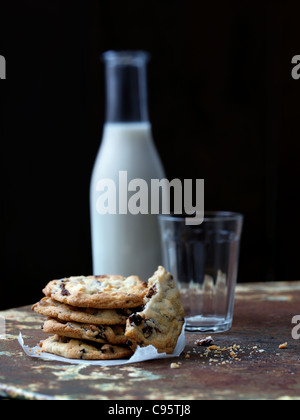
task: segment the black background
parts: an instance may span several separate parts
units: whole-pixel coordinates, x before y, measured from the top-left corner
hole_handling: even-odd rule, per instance
[[[72,275],[92,273],[89,215],[89,183],[94,160],[100,144],[104,115],[104,77],[100,54],[109,49],[145,49],[153,55],[149,67],[149,106],[155,141],[169,178],[205,178],[205,208],[243,212],[245,218],[239,276],[239,282],[293,280],[299,279],[299,161],[300,81],[291,79],[292,57],[300,53],[299,11],[294,1],[249,1],[239,0],[211,2],[174,0],[170,1],[60,0],[3,0],[0,7],[0,52],[7,60],[7,80],[0,81],[1,208],[1,242],[0,309],[32,303],[41,298],[41,289],[51,279]]]

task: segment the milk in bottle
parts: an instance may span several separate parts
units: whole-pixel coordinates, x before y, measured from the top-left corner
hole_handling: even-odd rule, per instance
[[[93,269],[95,275],[107,274],[138,275],[144,280],[148,279],[162,262],[158,216],[150,214],[151,210],[149,203],[149,214],[130,214],[128,207],[128,201],[133,193],[127,190],[128,183],[134,179],[142,179],[147,182],[150,195],[151,179],[160,179],[165,178],[164,170],[153,141],[147,106],[146,67],[148,56],[145,52],[117,52],[111,51],[104,54],[104,59],[106,71],[106,120],[104,125],[102,141],[94,167],[91,183],[90,199]],[[100,191],[99,184],[100,180],[112,180],[116,188],[116,214],[101,214],[98,207],[99,197],[106,191]],[[120,172],[123,178],[120,185]]]

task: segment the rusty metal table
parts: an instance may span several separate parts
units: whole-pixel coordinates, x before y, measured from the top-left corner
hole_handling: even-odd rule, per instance
[[[6,321],[6,337],[0,341],[0,396],[4,398],[45,399],[149,400],[249,399],[300,399],[300,341],[292,338],[292,329],[297,327],[291,323],[293,317],[300,314],[300,282],[282,282],[239,285],[237,289],[234,324],[230,332],[213,335],[215,348],[199,347],[194,344],[197,339],[205,336],[187,332],[187,347],[179,359],[166,359],[116,367],[96,367],[67,364],[31,358],[25,355],[16,338],[21,330],[26,344],[33,346],[46,336],[41,330],[43,318],[32,312],[29,306],[0,312]],[[279,350],[279,345],[288,342],[287,348]],[[170,367],[174,361],[180,367],[175,369]]]

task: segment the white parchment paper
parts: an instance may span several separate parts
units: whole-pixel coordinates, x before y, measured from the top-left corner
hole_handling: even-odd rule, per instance
[[[37,345],[36,347],[31,348],[25,344],[21,331],[18,338],[19,343],[24,351],[29,357],[38,358],[61,362],[72,364],[84,365],[103,366],[112,366],[123,365],[147,361],[147,360],[160,359],[179,357],[185,348],[186,347],[185,330],[185,325],[178,340],[177,345],[175,349],[173,354],[158,353],[155,347],[151,346],[143,347],[138,347],[136,351],[130,359],[107,360],[109,361],[99,360],[95,361],[83,360],[70,359],[48,353],[41,352],[41,348]]]

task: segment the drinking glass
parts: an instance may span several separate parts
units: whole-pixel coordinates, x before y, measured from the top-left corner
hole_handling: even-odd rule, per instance
[[[231,328],[233,320],[235,289],[237,278],[240,243],[243,221],[243,216],[237,213],[227,212],[205,212],[204,222],[199,225],[187,225],[185,217],[169,215],[159,215],[163,255],[163,263],[166,269],[173,274],[181,294],[183,304],[186,314],[186,330],[193,332],[210,332],[214,333],[227,331]]]

